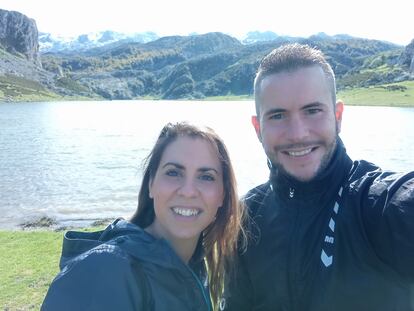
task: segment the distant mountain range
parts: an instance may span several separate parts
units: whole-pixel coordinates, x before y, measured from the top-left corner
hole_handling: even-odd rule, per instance
[[[81,35],[74,37],[55,36],[49,33],[39,33],[39,49],[41,53],[52,52],[60,52],[83,51],[94,48],[102,47],[109,44],[136,43],[146,43],[157,40],[161,37],[154,32],[132,33],[124,33],[107,30],[106,31],[96,32]],[[243,44],[252,44],[260,42],[271,41],[279,39],[290,40],[298,39],[297,37],[287,36],[281,36],[271,31],[252,31],[241,37],[236,38]],[[351,39],[354,38],[345,34],[341,34],[330,36],[322,32],[310,37],[313,38],[336,40]],[[190,35],[199,35],[194,33]]]
[[[244,37],[239,39],[222,33],[210,33],[198,35],[160,37],[152,32],[128,34],[107,31],[91,34],[84,34],[74,38],[61,38],[43,33],[38,34],[35,21],[18,12],[0,10],[0,100],[32,100],[48,98],[138,99],[143,98],[176,99],[202,98],[212,96],[239,95],[251,95],[253,91],[253,80],[260,60],[273,49],[285,43],[297,42],[317,47],[325,53],[337,76],[338,89],[379,85],[414,79],[414,40],[406,47],[383,41],[351,37],[346,34],[331,36],[321,32],[307,38],[280,36],[272,32],[250,32]]]

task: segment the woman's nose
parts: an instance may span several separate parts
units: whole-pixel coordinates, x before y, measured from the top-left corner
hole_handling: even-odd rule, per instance
[[[194,180],[187,178],[185,178],[182,183],[179,187],[178,190],[178,194],[187,197],[192,197],[196,196],[198,192],[198,188],[197,187]]]

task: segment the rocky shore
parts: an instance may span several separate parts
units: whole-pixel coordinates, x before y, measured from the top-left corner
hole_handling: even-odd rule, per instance
[[[15,229],[18,230],[42,230],[63,231],[75,229],[87,228],[92,227],[104,227],[110,224],[114,219],[110,218],[94,219],[80,219],[64,221],[58,221],[52,217],[43,216],[29,221],[27,221],[19,224]]]

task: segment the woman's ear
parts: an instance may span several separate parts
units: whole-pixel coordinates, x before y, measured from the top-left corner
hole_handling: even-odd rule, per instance
[[[150,178],[148,183],[149,195],[150,198],[153,199],[152,189],[152,185],[153,181],[152,178]]]

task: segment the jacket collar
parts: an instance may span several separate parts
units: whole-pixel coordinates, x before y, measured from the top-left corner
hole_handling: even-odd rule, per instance
[[[274,191],[282,198],[287,198],[292,197],[303,200],[304,199],[312,201],[315,200],[321,200],[321,197],[327,193],[331,193],[330,189],[339,189],[348,175],[352,165],[352,161],[347,154],[342,141],[338,136],[336,148],[328,166],[325,170],[310,181],[304,182],[298,180],[276,169],[271,168],[270,177],[270,181]]]
[[[63,243],[60,267],[62,268],[73,258],[81,254],[105,243],[107,245],[115,243],[119,245],[122,249],[132,256],[139,259],[151,262],[157,265],[176,268],[184,264],[175,253],[167,241],[163,239],[157,239],[141,228],[119,217],[104,230],[92,232],[72,231],[66,232]],[[189,262],[189,266],[199,268],[204,256],[201,237],[193,256]]]

